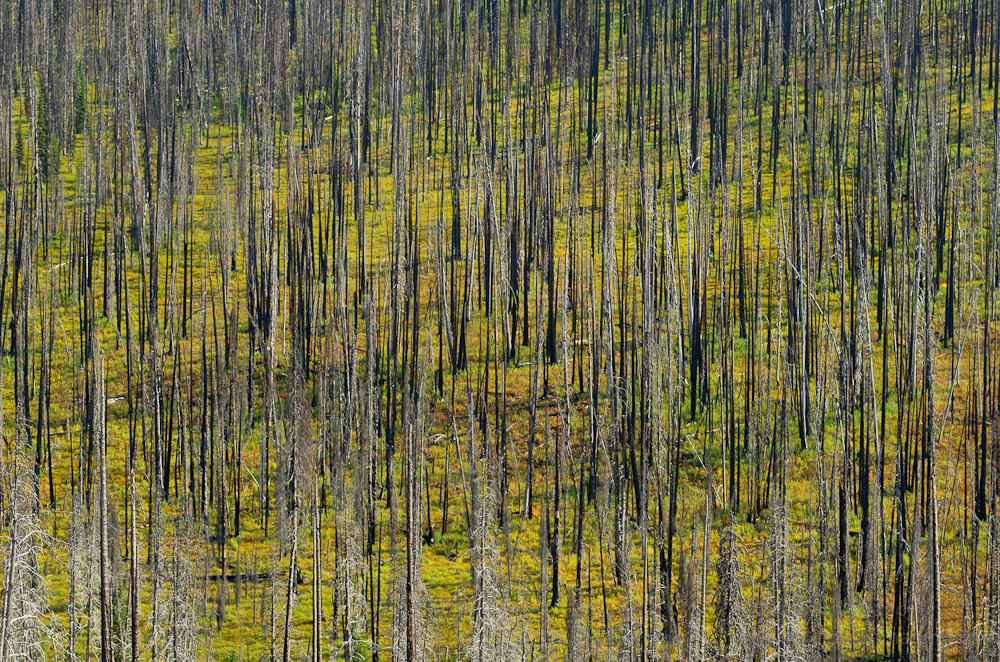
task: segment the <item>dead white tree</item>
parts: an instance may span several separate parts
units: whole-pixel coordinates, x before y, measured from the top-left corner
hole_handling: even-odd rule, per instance
[[[57,631],[48,608],[48,585],[38,565],[38,559],[53,542],[43,531],[38,517],[32,505],[34,497],[33,475],[29,457],[16,450],[11,458],[0,457],[0,473],[5,474],[0,482],[9,492],[9,526],[0,532],[0,565],[3,569],[2,593],[2,619],[0,623],[0,660],[11,662],[18,660],[42,661],[47,659],[47,650],[57,654],[64,648],[62,638]]]

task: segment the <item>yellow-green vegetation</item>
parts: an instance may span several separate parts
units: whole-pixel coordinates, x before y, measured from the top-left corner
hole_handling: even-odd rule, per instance
[[[844,659],[995,659],[999,656],[997,471],[1000,124],[998,3],[807,3],[325,2],[7,2],[0,18],[0,200],[6,218],[0,262],[0,659],[193,660]]]

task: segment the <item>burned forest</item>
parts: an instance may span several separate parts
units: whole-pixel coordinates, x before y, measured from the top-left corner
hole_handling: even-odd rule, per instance
[[[361,661],[1000,660],[1000,0],[0,0],[0,578],[0,662]]]

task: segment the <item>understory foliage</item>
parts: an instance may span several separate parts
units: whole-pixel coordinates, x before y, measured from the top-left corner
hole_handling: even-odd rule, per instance
[[[996,298],[1000,284],[1000,0],[689,1],[437,0],[0,0],[0,528],[0,660],[352,660],[996,660],[1000,654],[1000,333]]]

